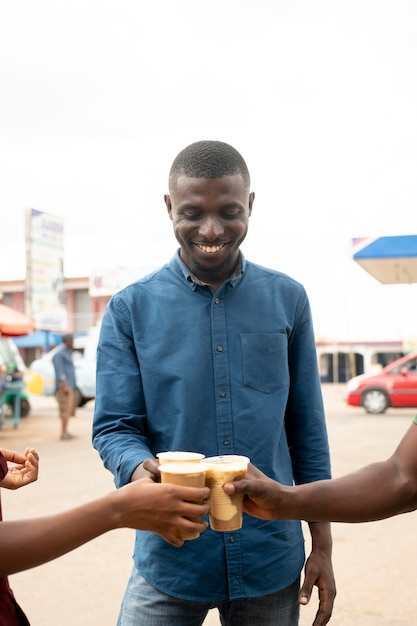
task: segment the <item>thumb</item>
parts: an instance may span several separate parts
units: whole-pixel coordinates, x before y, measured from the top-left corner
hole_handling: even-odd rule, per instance
[[[311,584],[305,579],[299,593],[299,603],[302,605],[307,605],[310,600],[313,588]]]
[[[226,493],[230,495],[239,494],[250,494],[254,493],[254,489],[253,485],[246,479],[242,479],[232,482],[224,483],[223,487]]]

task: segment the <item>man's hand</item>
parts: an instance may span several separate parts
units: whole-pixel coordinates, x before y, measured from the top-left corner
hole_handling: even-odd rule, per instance
[[[330,620],[336,595],[336,587],[331,559],[332,553],[332,543],[329,523],[325,522],[323,523],[309,523],[313,546],[312,551],[306,561],[304,571],[305,575],[299,596],[299,601],[301,605],[305,605],[310,601],[314,586],[318,587],[319,607],[312,626],[325,626]]]
[[[144,460],[144,462],[137,467],[134,471],[131,478],[131,482],[145,478],[151,478],[155,482],[161,482],[160,473],[158,469],[159,463],[158,459],[151,457]]]
[[[112,509],[119,514],[118,527],[126,527],[151,531],[157,533],[174,546],[181,547],[185,541],[180,538],[181,533],[203,533],[209,524],[201,518],[209,513],[209,487],[192,487],[163,483],[155,483],[149,476],[148,478],[136,480],[121,488],[110,496],[115,503]]]
[[[32,448],[26,448],[24,455],[22,455],[15,451],[4,449],[0,449],[4,456],[8,464],[8,472],[2,481],[0,481],[0,486],[8,489],[15,490],[21,487],[36,481],[38,477],[39,461],[39,457],[36,451]]]
[[[224,490],[228,495],[239,494],[245,494],[243,509],[247,513],[255,517],[266,520],[279,519],[280,517],[279,513],[281,506],[281,491],[284,492],[286,487],[269,478],[262,472],[252,464],[248,465],[248,478],[224,484]]]
[[[67,395],[70,391],[70,387],[68,385],[66,381],[61,381],[59,384],[59,388],[63,393]]]

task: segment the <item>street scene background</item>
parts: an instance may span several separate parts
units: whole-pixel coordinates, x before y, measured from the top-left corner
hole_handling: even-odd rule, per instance
[[[417,512],[382,521],[366,524],[333,524],[334,567],[338,591],[331,623],[340,626],[409,626],[415,623],[417,612],[417,597],[415,593],[415,557],[414,542]],[[134,530],[122,529],[107,534],[51,563],[10,577],[12,588],[34,626],[115,626],[120,603],[131,570],[134,535]],[[34,446],[40,454],[40,475],[37,483],[14,492],[2,489],[3,517],[7,520],[46,515],[75,506],[113,489],[112,476],[104,468],[91,443],[92,402],[79,410],[71,425],[78,438],[68,443],[58,440],[59,424],[55,399],[33,395],[31,416],[21,420],[17,430],[8,422],[0,433],[0,446],[21,451],[27,446]],[[345,406],[343,399],[344,385],[323,385],[332,457],[333,473],[335,477],[368,463],[388,457],[411,422],[415,409],[389,409],[384,415],[374,416],[366,414],[363,409]],[[311,626],[318,605],[316,589],[309,606],[301,608],[300,626]],[[216,611],[211,611],[203,626],[218,626],[220,622]],[[308,529],[305,524],[307,553],[309,549]]]
[[[417,143],[417,81],[413,79],[417,62],[417,3],[410,0],[319,0],[274,1],[213,0],[204,7],[192,0],[156,0],[149,2],[106,0],[24,0],[0,3],[0,82],[3,96],[0,100],[0,206],[5,218],[0,233],[0,281],[25,277],[25,210],[36,209],[63,220],[64,277],[107,275],[118,269],[132,270],[137,277],[169,260],[177,246],[163,199],[173,158],[189,143],[203,139],[224,140],[237,148],[247,161],[256,198],[243,251],[249,260],[287,273],[305,285],[312,305],[316,336],[342,341],[415,339],[416,285],[382,285],[351,261],[352,238],[415,234]]]
[[[107,0],[25,0],[0,4],[0,138],[0,207],[3,219],[0,235],[0,281],[25,280],[26,295],[40,305],[44,295],[26,266],[46,266],[41,253],[28,258],[26,212],[51,214],[60,225],[58,253],[47,274],[49,294],[54,294],[56,311],[46,299],[43,319],[31,302],[40,330],[77,330],[78,316],[92,312],[87,305],[63,318],[62,279],[101,278],[111,284],[114,273],[138,276],[167,262],[177,246],[163,200],[172,161],[185,145],[201,139],[223,140],[237,147],[248,163],[256,198],[248,236],[241,248],[249,260],[285,272],[306,286],[312,308],[316,338],[337,343],[389,341],[408,346],[416,341],[415,310],[417,283],[382,285],[352,260],[352,238],[415,234],[417,187],[417,82],[414,78],[417,61],[417,3],[407,0],[252,2],[248,0],[213,0],[206,5],[187,0],[143,2]],[[332,623],[341,626],[410,626],[416,623],[415,550],[416,512],[381,522],[357,525],[333,524],[334,564],[338,590]],[[12,585],[33,626],[114,626],[132,564],[134,530],[119,530],[108,534],[51,563],[10,577]],[[32,413],[15,428],[8,422],[0,432],[0,446],[20,450],[34,445],[41,457],[39,482],[17,492],[2,491],[4,519],[16,519],[50,514],[79,504],[114,488],[112,480],[91,444],[92,401],[80,409],[70,429],[78,436],[72,442],[60,442],[58,413],[54,397],[31,396]],[[410,423],[416,409],[389,410],[378,417],[343,403],[343,385],[324,385],[334,477],[390,454]],[[301,611],[300,626],[311,626],[318,604],[315,596]],[[204,626],[219,626],[218,615],[211,611]],[[15,306],[16,292],[11,290],[9,304]]]

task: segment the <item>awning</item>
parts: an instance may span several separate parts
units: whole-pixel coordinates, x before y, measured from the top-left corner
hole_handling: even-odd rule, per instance
[[[14,337],[24,335],[33,331],[35,327],[34,322],[24,314],[12,308],[0,303],[0,335],[8,337]]]
[[[381,283],[386,284],[417,283],[417,235],[405,235],[403,236],[392,236],[373,238],[356,238],[352,240],[353,258],[358,264]]]
[[[14,338],[15,344],[20,348],[28,348],[45,347],[48,352],[49,348],[62,343],[62,335],[54,333],[50,331],[37,330],[33,332],[24,336]]]

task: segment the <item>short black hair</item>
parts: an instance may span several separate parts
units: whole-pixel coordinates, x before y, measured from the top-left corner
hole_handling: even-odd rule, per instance
[[[239,152],[235,148],[228,144],[220,141],[208,140],[202,140],[191,144],[183,149],[174,160],[170,170],[169,179],[169,187],[170,191],[175,189],[177,180],[180,175],[184,175],[191,178],[216,178],[224,176],[240,174],[244,181],[246,187],[250,188],[250,176],[248,168],[245,161]]]

